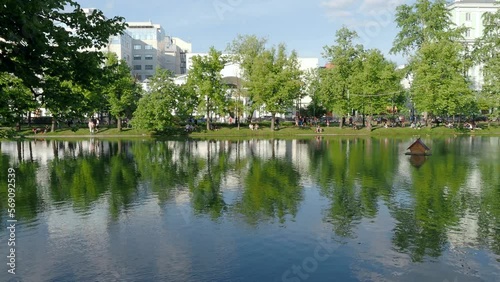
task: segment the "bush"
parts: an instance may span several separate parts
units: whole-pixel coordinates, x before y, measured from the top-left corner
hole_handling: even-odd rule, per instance
[[[17,132],[14,129],[10,128],[11,129],[0,129],[0,138],[4,138],[9,139],[13,138],[17,136]]]

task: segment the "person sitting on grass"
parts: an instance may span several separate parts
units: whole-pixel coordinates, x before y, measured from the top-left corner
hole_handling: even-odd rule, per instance
[[[317,133],[321,133],[322,131],[322,130],[319,124],[318,124],[315,131]]]
[[[255,124],[254,127],[255,130],[258,130],[259,129],[259,125],[257,124]]]
[[[254,128],[253,124],[250,123],[249,126],[250,130],[254,130]]]

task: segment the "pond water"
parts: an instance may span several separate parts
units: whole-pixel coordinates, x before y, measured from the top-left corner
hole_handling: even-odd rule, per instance
[[[415,138],[318,138],[283,140],[187,140],[181,141],[135,140],[106,141],[97,139],[70,141],[37,140],[0,143],[0,219],[3,227],[0,231],[0,281],[142,281],[456,281],[498,281],[500,274],[500,137],[463,137],[421,138],[432,150],[432,156],[413,158],[404,154]],[[8,273],[9,239],[12,235],[9,226],[7,191],[9,168],[15,169],[15,275]]]

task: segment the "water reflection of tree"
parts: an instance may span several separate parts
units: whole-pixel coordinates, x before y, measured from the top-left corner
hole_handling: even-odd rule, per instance
[[[409,254],[413,261],[422,261],[426,256],[440,257],[448,242],[448,232],[450,228],[458,224],[460,218],[471,199],[466,194],[460,193],[460,189],[466,182],[466,176],[470,168],[464,154],[455,152],[438,154],[445,151],[442,142],[436,141],[433,145],[434,154],[431,161],[427,162],[425,166],[411,170],[412,184],[409,191],[413,200],[411,204],[404,205],[396,202],[391,208],[393,216],[396,220],[396,225],[394,230],[393,243],[398,251]]]
[[[132,143],[120,141],[108,143],[110,150],[105,154],[100,150],[92,150],[86,151],[82,150],[82,142],[78,143],[81,150],[76,150],[74,144],[65,146],[63,142],[53,141],[54,159],[48,162],[49,172],[49,185],[52,199],[55,205],[72,204],[76,212],[85,212],[91,210],[95,202],[106,195],[109,202],[109,211],[112,218],[116,219],[122,210],[127,210],[135,199],[137,188],[138,176],[133,158],[127,152]],[[103,146],[103,142],[91,140],[93,146]],[[60,154],[59,150],[63,150],[64,154]]]
[[[223,195],[221,191],[221,185],[226,175],[229,168],[229,158],[228,151],[224,148],[217,148],[217,142],[208,141],[206,144],[207,159],[206,160],[205,170],[200,170],[197,176],[191,175],[195,177],[193,182],[188,185],[192,196],[192,204],[196,213],[208,213],[214,219],[219,218],[223,212],[227,210],[227,206],[223,198]]]
[[[0,179],[3,179],[5,184],[0,185],[0,218],[2,222],[5,222],[3,218],[6,214],[9,208],[7,205],[8,191],[7,181],[9,172],[8,169],[11,168],[15,169],[14,176],[15,182],[11,182],[11,184],[15,184],[15,215],[17,220],[22,221],[29,221],[35,219],[40,209],[44,206],[38,190],[36,175],[39,168],[39,163],[31,160],[32,159],[24,160],[22,157],[19,162],[13,165],[11,157],[0,153]]]
[[[106,180],[109,179],[109,158],[98,158],[92,155],[77,155],[76,158],[66,157],[68,158],[57,158],[50,161],[48,165],[49,169],[49,174],[51,197],[55,205],[71,202],[77,210],[86,211],[91,209],[91,205],[105,193],[107,189]]]
[[[303,195],[302,188],[299,183],[300,176],[297,170],[293,166],[293,164],[282,159],[274,158],[266,160],[257,157],[250,159],[250,166],[244,181],[244,191],[241,199],[236,205],[236,210],[245,216],[245,218],[250,224],[255,225],[260,221],[264,219],[269,219],[278,218],[280,223],[284,223],[287,214],[295,216],[298,210],[299,205],[303,199]]]
[[[167,203],[174,195],[176,191],[187,190],[187,187],[193,186],[195,177],[206,163],[200,158],[194,156],[192,150],[196,143],[195,141],[191,142],[175,142],[154,141],[150,142],[143,142],[135,144],[133,151],[134,157],[141,180],[146,182],[157,197],[160,205]]]
[[[388,202],[392,193],[392,184],[397,165],[394,161],[394,154],[398,151],[394,144],[388,144],[372,139],[353,139],[335,138],[324,140],[318,145],[316,140],[312,141],[310,148],[311,163],[310,168],[311,177],[317,181],[323,195],[332,201],[331,206],[326,215],[326,220],[332,223],[335,234],[342,237],[354,237],[353,229],[362,217],[376,217],[378,210],[378,200],[382,199]]]
[[[109,201],[109,207],[111,218],[117,219],[122,211],[128,211],[133,204],[133,202],[137,199],[138,173],[137,173],[133,159],[126,154],[120,153],[112,156],[109,165],[110,169],[109,176],[109,186],[110,190]]]

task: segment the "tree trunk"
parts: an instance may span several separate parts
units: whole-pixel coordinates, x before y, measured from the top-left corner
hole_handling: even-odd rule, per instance
[[[51,132],[55,132],[56,128],[56,120],[54,116],[52,117],[51,128]]]
[[[368,131],[371,131],[372,129],[372,115],[368,115],[367,120],[366,126],[367,126]]]
[[[341,117],[339,121],[339,126],[342,130],[344,123],[344,117]]]
[[[208,96],[206,96],[206,128],[208,132],[210,129],[210,108],[209,104],[210,100]]]
[[[117,127],[118,131],[122,131],[122,122],[121,117],[117,117]]]
[[[275,125],[275,123],[276,113],[272,113],[271,126],[271,131],[274,131]]]
[[[28,125],[31,129],[31,111],[29,111],[28,114]]]
[[[208,132],[210,129],[210,114],[209,116],[210,111],[209,110],[207,106],[206,117],[206,128]]]

